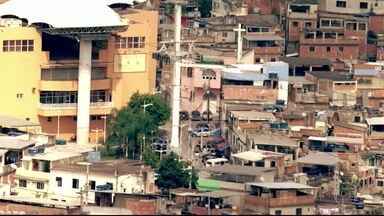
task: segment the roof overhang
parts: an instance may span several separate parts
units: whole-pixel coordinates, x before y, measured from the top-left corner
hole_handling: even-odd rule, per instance
[[[95,27],[73,28],[44,28],[38,29],[42,32],[52,35],[64,36],[68,37],[72,37],[80,39],[98,40],[102,40],[107,39],[110,34],[125,31],[128,27],[128,25],[122,25],[121,26],[117,26]]]

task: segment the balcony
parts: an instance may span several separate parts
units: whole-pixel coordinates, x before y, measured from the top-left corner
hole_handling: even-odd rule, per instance
[[[23,168],[20,168],[16,169],[16,178],[21,179],[27,179],[37,181],[49,181],[50,173],[43,172],[37,171],[27,170]]]
[[[291,19],[307,19],[305,20],[311,19],[315,19],[313,20],[317,19],[317,13],[312,13],[308,12],[302,13],[298,12],[294,12],[290,11],[288,14],[288,17]]]
[[[336,39],[322,38],[313,39],[305,38],[302,37],[300,40],[300,44],[307,45],[333,45],[337,46],[344,45],[358,46],[358,40],[354,39],[340,38]]]
[[[245,203],[249,206],[269,208],[287,207],[292,206],[297,206],[314,205],[315,201],[315,197],[313,195],[293,196],[281,197],[277,198],[273,198],[259,197],[250,195],[245,197]]]
[[[43,64],[41,66],[42,69],[64,68],[69,67],[78,67],[79,65],[79,60],[77,59],[69,59],[55,60],[51,60],[50,57],[50,53],[46,51],[42,53],[42,60]],[[99,59],[93,59],[92,62],[92,66],[97,67],[106,67],[108,64],[108,62],[102,59],[106,59],[106,52],[105,50],[101,50]]]
[[[40,104],[38,111],[38,114],[41,116],[76,116],[77,114],[77,103],[64,103],[60,104]],[[113,106],[112,102],[92,102],[90,105],[90,115],[101,115],[110,114],[112,110]]]
[[[78,89],[78,81],[76,80],[41,80],[40,82],[39,89],[42,91],[77,91]],[[111,89],[112,85],[111,84],[111,80],[109,79],[102,79],[98,80],[92,80],[91,83],[91,90],[106,90]]]

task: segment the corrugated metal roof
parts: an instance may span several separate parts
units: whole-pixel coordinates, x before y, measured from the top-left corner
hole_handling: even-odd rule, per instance
[[[302,184],[301,184],[294,182],[267,182],[263,183],[247,183],[248,185],[265,188],[272,189],[283,189],[281,190],[288,189],[311,189],[315,188],[308,185]]]
[[[298,163],[314,165],[335,166],[340,162],[340,160],[336,155],[332,153],[320,152],[310,152],[309,154],[305,156],[298,159],[297,161]]]
[[[24,149],[28,147],[32,146],[36,143],[33,141],[28,141],[24,140],[16,139],[13,137],[0,137],[0,149],[14,149],[19,150]]]
[[[276,120],[275,116],[272,113],[255,111],[231,111],[231,113],[233,116],[235,118],[239,120],[258,121],[263,121],[263,120],[267,121],[271,121]]]
[[[354,75],[361,76],[376,76],[378,75],[378,71],[374,69],[355,69],[354,71]]]

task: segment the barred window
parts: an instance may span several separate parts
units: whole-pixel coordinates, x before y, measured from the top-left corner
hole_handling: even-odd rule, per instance
[[[3,52],[30,52],[34,51],[34,40],[4,40],[3,43]]]
[[[115,43],[115,47],[118,49],[137,48],[144,48],[145,46],[145,37],[117,37]]]

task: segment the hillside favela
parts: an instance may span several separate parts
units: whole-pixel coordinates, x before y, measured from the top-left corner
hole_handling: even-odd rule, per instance
[[[384,0],[0,0],[0,215],[384,215]]]

